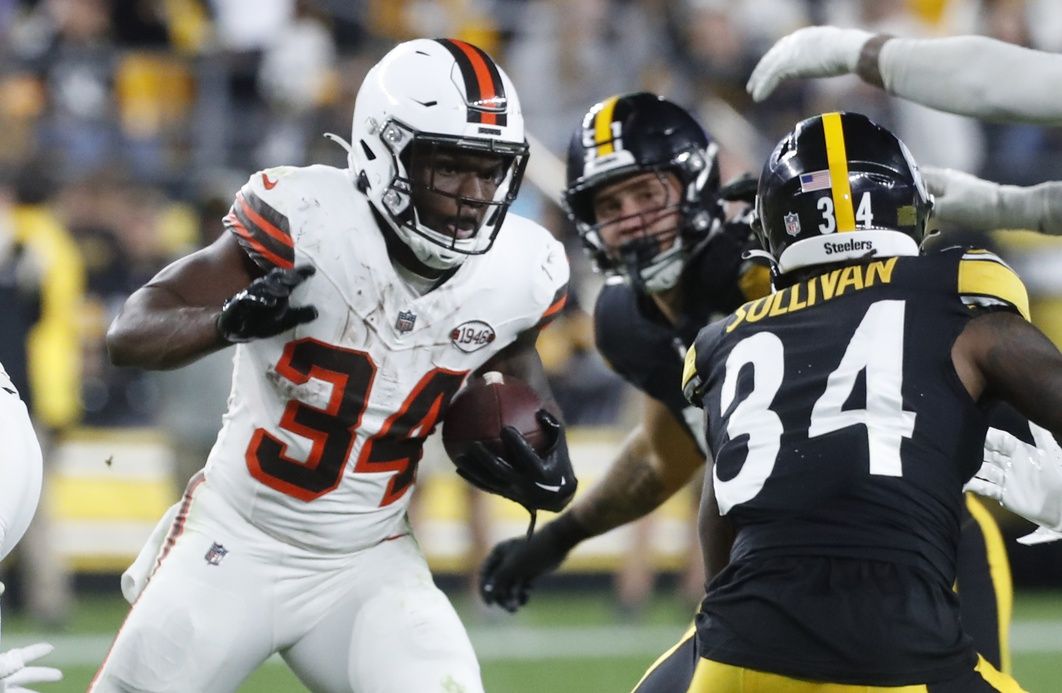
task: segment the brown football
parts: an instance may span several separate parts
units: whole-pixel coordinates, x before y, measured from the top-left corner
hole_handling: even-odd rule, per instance
[[[451,460],[464,453],[472,443],[478,441],[497,454],[504,455],[504,449],[500,436],[503,426],[512,426],[522,433],[536,451],[542,453],[550,440],[536,418],[536,413],[544,406],[537,392],[526,383],[516,378],[493,371],[473,381],[453,398],[445,415],[442,427],[442,441]]]

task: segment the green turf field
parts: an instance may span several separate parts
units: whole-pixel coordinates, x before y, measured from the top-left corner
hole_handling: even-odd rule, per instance
[[[655,657],[679,638],[687,622],[686,607],[662,595],[636,621],[616,613],[607,594],[592,592],[536,594],[530,609],[514,617],[501,613],[487,612],[462,599],[456,600],[481,660],[486,688],[493,693],[533,693],[575,691],[582,693],[607,693],[628,691]],[[1012,642],[1014,674],[1030,693],[1062,693],[1062,592],[1020,594],[1016,600]],[[64,669],[65,682],[39,687],[40,693],[60,693],[84,691],[124,614],[124,602],[115,597],[88,597],[81,601],[68,628],[60,634],[41,634],[57,645],[57,651],[48,657]],[[265,664],[240,690],[246,693],[272,693],[306,691],[278,658]],[[4,618],[4,648],[24,643],[37,635],[18,617]]]

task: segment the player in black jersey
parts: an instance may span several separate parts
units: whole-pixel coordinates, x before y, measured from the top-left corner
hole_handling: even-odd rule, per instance
[[[646,92],[613,96],[591,107],[573,135],[568,153],[566,207],[597,268],[608,276],[594,310],[596,344],[610,365],[644,394],[642,423],[628,436],[605,480],[576,502],[578,507],[543,527],[529,542],[514,539],[497,546],[484,564],[481,580],[482,598],[513,611],[526,602],[532,580],[556,567],[579,541],[645,516],[679,490],[705,462],[700,412],[685,401],[679,388],[683,355],[703,324],[770,290],[767,268],[743,260],[743,253],[755,244],[747,223],[724,220],[716,158],[718,146],[690,114],[672,102]],[[713,545],[720,549],[713,571],[725,565],[729,541],[725,537]]]
[[[931,204],[915,164],[901,141],[860,114],[831,113],[804,120],[775,149],[761,174],[757,203],[762,242],[775,265],[775,294],[742,305],[732,315],[703,329],[688,353],[683,378],[684,394],[707,413],[708,445],[715,457],[712,482],[720,509],[737,529],[729,565],[712,581],[697,618],[696,635],[646,676],[638,690],[737,693],[743,691],[817,692],[828,681],[838,693],[899,686],[930,693],[1022,690],[979,655],[963,630],[954,585],[963,504],[962,485],[980,468],[990,405],[1003,400],[1062,439],[1062,354],[1029,322],[1026,290],[1015,273],[993,254],[957,248],[920,256],[919,250]],[[682,687],[664,680],[665,672],[691,669]]]
[[[566,200],[570,213],[598,268],[609,276],[594,309],[596,344],[613,368],[643,393],[643,422],[626,440],[606,478],[556,520],[544,527],[527,542],[516,539],[500,543],[484,563],[481,579],[482,598],[514,611],[526,602],[532,582],[561,563],[576,543],[646,515],[679,490],[705,463],[703,417],[681,395],[682,356],[702,325],[769,291],[766,267],[747,263],[742,256],[749,245],[749,228],[741,221],[723,221],[715,160],[716,145],[691,115],[673,103],[648,93],[615,96],[591,107],[574,134],[569,149]],[[964,514],[958,585],[965,595],[964,624],[984,656],[998,668],[1006,668],[1011,591],[1009,569],[999,531],[988,512],[968,495],[971,512]],[[726,521],[711,526],[707,572],[710,577],[726,565],[731,539]],[[634,205],[636,210],[616,215],[616,202]],[[609,241],[615,228],[628,233],[623,242]],[[710,483],[703,501],[712,505]]]

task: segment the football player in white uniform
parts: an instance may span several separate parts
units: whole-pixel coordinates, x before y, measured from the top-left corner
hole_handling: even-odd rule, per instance
[[[130,297],[107,336],[115,364],[169,369],[236,342],[235,368],[227,415],[204,470],[193,478],[161,541],[148,544],[126,583],[134,604],[90,691],[233,691],[251,671],[277,651],[309,688],[329,692],[482,691],[479,668],[467,636],[447,598],[436,588],[405,517],[424,441],[468,376],[494,369],[530,382],[553,405],[534,343],[539,330],[565,303],[569,269],[563,249],[543,227],[506,212],[518,189],[527,156],[520,106],[511,81],[485,52],[463,41],[418,39],[396,46],[367,75],[356,98],[348,169],[279,167],[256,172],[237,194],[222,239],[168,267]],[[532,508],[561,509],[576,490],[562,426],[542,411],[539,419],[555,438],[541,456],[518,434],[507,439],[505,460],[480,447],[456,465],[471,482]]]
[[[4,367],[0,363],[0,440],[4,440],[4,453],[0,458],[0,559],[6,557],[16,546],[30,524],[39,501],[42,479],[42,454],[28,411]],[[30,693],[24,684],[58,681],[62,678],[61,671],[51,667],[25,666],[29,663],[51,652],[53,648],[49,643],[38,643],[25,647],[12,649],[0,654],[0,693]],[[0,582],[0,596],[5,587]]]

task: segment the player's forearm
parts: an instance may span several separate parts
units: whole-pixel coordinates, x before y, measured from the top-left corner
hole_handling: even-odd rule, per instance
[[[649,514],[680,489],[688,480],[689,476],[665,475],[654,462],[648,446],[629,440],[605,478],[575,503],[570,511],[582,527],[592,536],[599,535]]]
[[[989,230],[1004,228],[1030,229],[1053,235],[1062,234],[1062,182],[1052,181],[1029,187],[996,184],[959,171],[926,167],[924,173],[927,186],[935,197],[934,215],[943,222],[972,229]]]
[[[1018,316],[1008,312],[1000,312],[977,317],[971,325],[977,329],[990,331],[995,337],[979,364],[986,377],[989,393],[1010,403],[1027,418],[1051,432],[1057,440],[1062,441],[1062,354],[1044,334]]]
[[[167,289],[148,285],[131,296],[107,332],[106,341],[109,355],[113,365],[154,370],[163,370],[177,368],[229,345],[221,336],[217,327],[217,318],[220,307],[207,307],[187,305]]]
[[[986,119],[1040,123],[1062,123],[1062,93],[1047,86],[1062,83],[1062,56],[1029,49],[981,36],[960,36],[934,39],[891,39],[876,47],[873,38],[865,44],[859,73],[866,80],[873,83],[873,59],[868,66],[867,53],[880,48],[876,63],[883,86],[889,93],[944,111]]]

